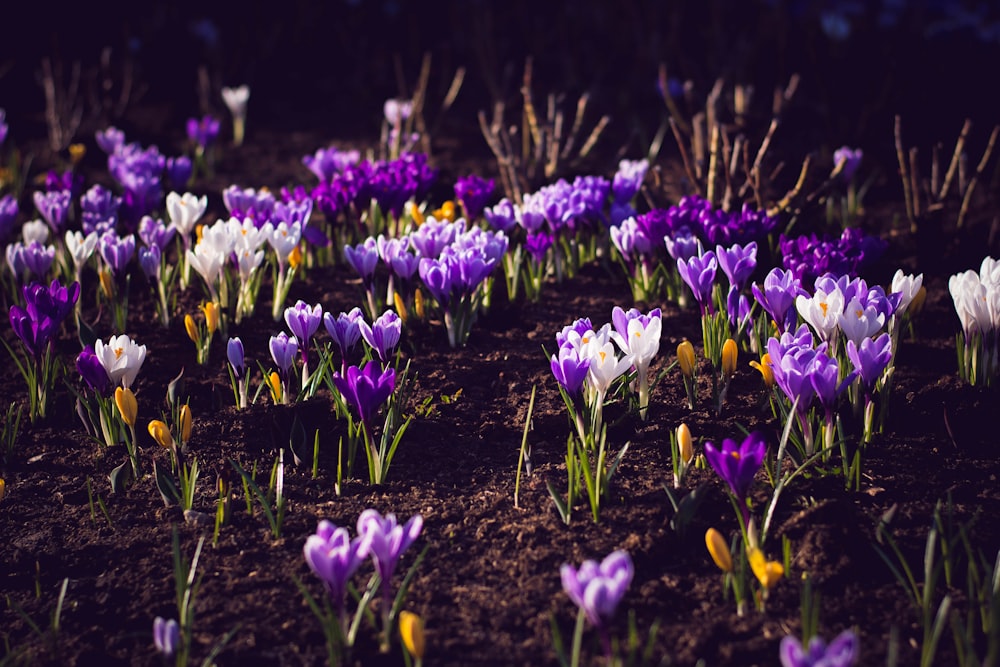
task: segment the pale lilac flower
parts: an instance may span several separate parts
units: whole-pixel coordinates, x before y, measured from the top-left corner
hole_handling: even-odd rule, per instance
[[[857,636],[852,630],[845,630],[828,645],[821,637],[814,636],[805,648],[797,638],[789,635],[782,639],[779,650],[779,656],[782,667],[850,667],[856,663],[859,653],[859,644]]]
[[[376,509],[366,509],[359,517],[357,524],[358,535],[370,541],[370,552],[377,572],[381,578],[384,586],[388,586],[401,556],[416,540],[422,531],[423,519],[419,514],[414,515],[403,525],[398,524],[395,514],[389,513],[383,517]]]
[[[311,307],[302,300],[298,300],[295,305],[285,309],[284,318],[289,329],[300,344],[303,362],[306,363],[311,339],[318,329],[322,321],[323,310],[319,303]]]
[[[156,650],[167,658],[173,657],[180,645],[180,628],[178,623],[175,619],[166,620],[158,616],[154,619],[153,632],[153,637]]]
[[[298,341],[295,336],[288,336],[285,332],[281,332],[276,336],[270,337],[269,346],[272,358],[279,369],[282,378],[287,379],[299,348]]]
[[[357,322],[362,337],[365,341],[377,354],[383,365],[387,364],[390,358],[390,354],[397,346],[400,338],[402,322],[399,316],[393,310],[387,310],[370,326],[362,319]]]
[[[593,560],[585,560],[578,569],[569,564],[561,565],[560,572],[563,588],[570,598],[585,614],[592,625],[597,628],[603,629],[609,624],[614,614],[634,576],[634,568],[630,557],[627,552],[619,550],[610,554],[599,564]]]
[[[877,311],[873,305],[863,306],[856,297],[849,302],[843,312],[837,316],[838,325],[848,340],[853,341],[857,346],[864,338],[869,338],[881,330],[885,322],[885,316]]]
[[[307,538],[303,550],[305,559],[311,570],[322,580],[333,603],[340,612],[343,608],[347,586],[351,578],[369,554],[374,534],[365,534],[351,540],[346,528],[338,527],[326,520],[321,520],[315,533]]]

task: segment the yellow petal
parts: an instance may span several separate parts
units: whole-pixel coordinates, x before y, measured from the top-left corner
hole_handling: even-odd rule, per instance
[[[689,427],[683,423],[676,429],[676,436],[679,447],[680,456],[685,463],[689,463],[694,456],[691,433]]]
[[[693,346],[690,341],[684,340],[677,346],[677,354],[680,367],[682,373],[685,377],[689,378],[693,377],[695,369],[695,354]]]
[[[134,426],[137,413],[137,402],[133,392],[129,388],[125,388],[118,386],[115,392],[115,402],[123,421],[130,427]]]
[[[80,143],[73,143],[68,148],[71,162],[75,165],[79,163],[82,160],[86,153],[86,148],[84,144]]]
[[[728,338],[723,345],[721,362],[723,375],[730,376],[735,374],[737,362],[738,349],[735,341],[731,338]]]
[[[749,365],[759,371],[766,386],[769,388],[773,387],[774,383],[774,377],[771,365],[771,359],[769,353],[765,353],[761,358],[760,362],[754,361],[749,362]]]
[[[419,288],[416,288],[414,295],[414,308],[418,319],[423,320],[425,316],[424,303],[422,292]]]
[[[192,341],[198,344],[200,336],[194,319],[190,314],[186,314],[184,318],[184,324],[187,334]]]
[[[282,389],[280,378],[277,372],[272,372],[267,379],[273,400],[276,404],[281,401]]]
[[[201,309],[204,313],[207,329],[210,335],[215,333],[219,326],[220,310],[219,305],[214,302],[206,302],[201,305]]]
[[[724,572],[731,572],[733,569],[732,558],[727,544],[720,532],[713,528],[709,528],[706,532],[705,536],[706,546],[710,555],[717,566]]]
[[[405,303],[399,292],[394,292],[393,296],[394,300],[394,304],[397,312],[404,325],[406,324],[407,316],[408,314]]]
[[[182,442],[186,443],[190,440],[192,428],[192,414],[189,405],[186,404],[181,407],[179,414],[179,422]]]
[[[296,246],[290,253],[288,258],[289,266],[294,269],[298,267],[302,263],[303,255],[300,246]]]
[[[748,559],[752,570],[762,585],[765,589],[770,589],[780,580],[784,573],[783,565],[776,561],[767,561],[762,551],[757,548],[751,548],[748,552]]]
[[[420,615],[404,610],[400,612],[399,623],[400,636],[406,649],[415,659],[422,660],[425,648],[423,622]]]
[[[0,478],[0,501],[2,501],[5,496],[5,483],[4,479]]]
[[[163,421],[157,420],[153,420],[149,422],[147,429],[151,437],[160,445],[166,448],[172,447],[174,443],[168,427]]]
[[[407,209],[411,218],[416,226],[418,227],[424,223],[424,218],[423,214],[419,208],[415,203],[411,201],[407,204]]]
[[[114,287],[111,272],[106,270],[99,271],[99,281],[102,291],[107,298],[112,299],[114,292]]]

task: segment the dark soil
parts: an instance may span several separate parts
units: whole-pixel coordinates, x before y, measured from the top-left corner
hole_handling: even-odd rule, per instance
[[[705,485],[707,497],[684,535],[671,527],[669,433],[685,421],[699,444],[740,437],[741,429],[763,429],[773,449],[783,426],[772,417],[759,376],[742,358],[724,414],[687,410],[678,374],[673,370],[654,388],[648,421],[640,421],[617,404],[608,407],[611,447],[630,446],[597,525],[581,505],[568,526],[561,521],[545,487],[564,488],[567,419],[543,350],[554,348],[554,333],[580,316],[609,322],[613,306],[631,307],[629,288],[617,266],[592,263],[571,281],[547,283],[538,304],[498,302],[476,325],[466,348],[449,350],[441,321],[418,322],[404,329],[403,348],[415,381],[408,411],[416,416],[403,440],[385,485],[368,486],[363,462],[340,496],[333,493],[338,443],[346,427],[336,420],[328,391],[296,406],[274,406],[263,398],[243,413],[232,406],[223,341],[216,339],[209,364],[200,367],[178,316],[168,331],[158,326],[141,279],[134,284],[127,332],[150,350],[137,384],[140,426],[159,415],[168,382],[182,371],[195,422],[191,450],[204,466],[195,509],[214,514],[216,477],[234,460],[267,473],[284,447],[288,507],[280,539],[273,539],[259,506],[251,516],[238,496],[231,521],[212,546],[212,528],[185,521],[179,509],[165,507],[149,477],[123,493],[111,494],[107,476],[125,454],[101,450],[80,427],[68,389],[57,390],[48,420],[25,427],[3,476],[8,494],[0,504],[0,590],[9,601],[0,612],[6,655],[14,664],[93,665],[157,664],[150,632],[154,616],[176,617],[170,535],[176,529],[186,558],[203,536],[193,658],[199,663],[229,630],[236,632],[217,660],[219,665],[315,665],[326,661],[323,633],[292,579],[298,576],[317,597],[323,590],[303,560],[302,546],[322,518],[352,529],[364,508],[424,518],[423,534],[403,561],[403,570],[426,548],[405,605],[426,619],[427,665],[555,665],[551,619],[568,638],[577,612],[562,590],[558,567],[625,548],[635,561],[635,576],[613,630],[624,637],[628,608],[643,635],[657,621],[654,656],[677,665],[774,665],[781,637],[800,634],[800,580],[807,573],[821,597],[820,634],[829,638],[849,627],[859,632],[863,665],[884,665],[892,642],[902,665],[917,664],[923,631],[919,615],[873,545],[879,518],[896,506],[891,529],[918,576],[936,502],[950,501],[955,525],[968,525],[971,543],[991,565],[1000,545],[998,472],[995,390],[972,388],[957,379],[954,334],[960,329],[947,289],[947,272],[973,267],[994,248],[950,238],[947,254],[925,269],[915,238],[899,229],[903,208],[895,181],[868,199],[865,225],[891,240],[890,250],[868,275],[883,284],[897,267],[926,272],[927,300],[913,339],[901,342],[887,428],[865,451],[860,492],[845,490],[834,461],[794,480],[778,504],[770,546],[790,541],[792,570],[772,591],[765,610],[739,617],[703,544],[709,526],[727,530],[735,522],[721,482],[709,469],[692,470],[686,488]],[[222,214],[220,190],[231,183],[253,187],[313,183],[300,158],[335,139],[364,145],[357,136],[254,127],[243,148],[225,147],[214,178],[200,181],[194,190],[210,194],[210,217]],[[313,268],[292,287],[289,304],[300,298],[336,313],[361,304],[363,287],[346,267]],[[445,179],[471,172],[495,174],[471,125],[457,124],[435,138],[435,160]],[[661,302],[665,325],[655,373],[668,366],[681,339],[701,340],[697,313]],[[266,359],[267,338],[279,330],[262,302],[255,317],[229,330],[244,339],[249,359]],[[288,444],[294,423],[320,435],[319,475],[313,478],[309,461],[294,465]],[[400,648],[381,656],[374,627],[365,624],[351,664],[403,664]],[[538,390],[529,434],[531,473],[523,477],[515,504],[515,476],[531,388]],[[25,615],[45,629],[63,579],[69,579],[59,636],[50,643],[30,630]],[[9,358],[0,355],[4,403],[26,401],[24,388]],[[96,279],[88,274],[83,288],[84,314],[106,338],[111,319],[93,309]],[[983,237],[997,209],[984,197],[970,226]],[[132,109],[132,127],[156,127],[158,107]],[[84,170],[89,183],[108,180],[95,146]],[[957,664],[950,630],[946,628],[935,664]],[[934,603],[950,592],[958,608],[965,610],[963,572],[950,590],[940,585]],[[80,349],[71,332],[64,329],[57,345],[68,362]],[[772,489],[761,474],[753,491],[755,511],[763,509]],[[140,428],[144,457],[168,461]],[[136,140],[178,145],[178,136],[135,133]],[[180,312],[193,312],[199,296],[196,288],[183,297]],[[610,175],[615,165],[610,147],[595,171]],[[30,145],[42,166],[55,161],[39,143]],[[661,168],[677,171],[677,163],[667,156]]]

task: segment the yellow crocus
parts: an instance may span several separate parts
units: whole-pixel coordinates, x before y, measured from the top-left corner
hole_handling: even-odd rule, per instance
[[[416,287],[414,295],[414,311],[418,319],[423,320],[425,316],[424,298],[420,289]]]
[[[282,392],[281,380],[277,372],[272,372],[267,378],[268,385],[270,389],[273,400],[275,404],[281,402]]]
[[[187,334],[191,340],[197,344],[199,343],[200,336],[194,319],[190,314],[186,314],[184,318],[184,324]]]
[[[732,338],[728,338],[723,344],[721,360],[722,371],[725,376],[730,377],[734,375],[736,371],[738,351],[737,344]]]
[[[74,143],[69,146],[68,150],[71,162],[76,166],[82,160],[86,153],[86,146],[82,143]]]
[[[433,212],[432,216],[437,220],[446,220],[449,222],[454,222],[456,211],[455,203],[449,199],[448,201],[444,202],[441,207]]]
[[[713,528],[709,528],[706,532],[705,537],[706,546],[713,561],[722,571],[727,573],[732,572],[733,568],[732,558],[729,549],[728,545],[720,532]]]
[[[129,389],[118,386],[115,391],[115,403],[126,425],[134,427],[137,413],[137,402],[134,393]]]
[[[683,423],[677,427],[676,434],[681,460],[686,463],[690,463],[694,456],[691,433],[689,427]]]
[[[423,622],[420,616],[410,611],[404,610],[400,612],[399,623],[400,634],[403,644],[408,652],[417,660],[422,660],[424,653],[425,647]]]
[[[685,377],[690,378],[694,377],[695,367],[695,354],[693,345],[690,341],[684,340],[677,346],[677,354],[680,367],[682,373]]]
[[[2,501],[5,496],[5,483],[4,479],[0,478],[0,501]]]
[[[760,362],[752,361],[748,364],[757,370],[761,373],[764,383],[769,389],[773,387],[775,381],[772,368],[770,353],[765,353],[761,358]]]
[[[153,420],[149,422],[147,429],[151,437],[160,445],[166,448],[171,448],[174,444],[169,428],[162,420]]]
[[[776,561],[768,561],[761,550],[755,547],[751,547],[748,551],[748,560],[752,570],[762,585],[765,589],[770,589],[782,578],[784,571],[782,564]]]
[[[107,270],[101,270],[99,273],[99,281],[103,294],[109,299],[113,298],[114,292],[114,285],[111,272]]]
[[[414,202],[410,201],[407,206],[408,212],[414,223],[418,227],[424,223],[424,216],[418,205]]]
[[[186,404],[181,407],[179,414],[179,429],[182,442],[186,443],[190,440],[192,428],[192,414],[189,405]]]
[[[397,312],[404,325],[406,324],[408,312],[404,301],[399,292],[394,292],[393,297],[394,304]]]
[[[204,315],[207,329],[210,335],[214,334],[219,325],[220,312],[220,308],[218,304],[214,302],[205,302],[200,307]]]

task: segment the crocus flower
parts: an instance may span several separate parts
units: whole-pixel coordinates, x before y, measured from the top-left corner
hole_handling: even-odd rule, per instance
[[[755,432],[747,436],[740,445],[733,440],[725,438],[720,451],[710,442],[705,443],[705,456],[711,466],[716,472],[727,483],[739,502],[742,511],[745,507],[748,492],[755,475],[762,465],[766,450],[766,444],[761,433]]]
[[[372,237],[368,237],[363,243],[353,247],[348,245],[344,246],[344,256],[346,260],[351,266],[360,276],[366,285],[370,284],[379,260],[379,255],[377,245],[377,240]]]
[[[791,309],[795,304],[797,297],[806,293],[801,286],[801,282],[792,272],[774,268],[766,276],[762,287],[758,287],[756,283],[751,286],[751,290],[759,304],[770,316],[777,325],[779,332],[783,332],[794,326],[795,314]]]
[[[821,340],[828,341],[832,338],[839,322],[839,317],[844,313],[844,296],[838,288],[828,293],[818,288],[812,297],[801,295],[796,298],[796,308],[805,321],[811,326]]]
[[[340,350],[345,367],[348,353],[357,343],[361,336],[360,323],[364,317],[360,308],[356,307],[347,313],[341,312],[335,319],[330,312],[323,315],[323,323],[327,331]]]
[[[299,348],[298,339],[294,336],[288,336],[285,332],[281,332],[276,336],[270,337],[269,344],[269,348],[273,359],[280,371],[283,379],[287,379],[289,375],[289,371],[293,364]]]
[[[105,263],[116,277],[123,276],[135,250],[135,237],[131,234],[123,238],[112,232],[108,232],[99,239],[98,248],[101,256]]]
[[[66,224],[72,201],[72,196],[70,190],[55,190],[57,191],[44,192],[38,191],[34,193],[34,203],[36,208],[55,234],[61,234]]]
[[[303,362],[306,362],[311,339],[317,331],[322,321],[322,308],[319,303],[311,307],[302,300],[298,300],[295,305],[285,309],[284,314],[285,321],[293,335],[297,338],[300,344]]]
[[[848,303],[843,312],[836,317],[840,328],[848,340],[853,341],[857,346],[864,339],[869,338],[879,331],[885,323],[885,315],[877,312],[874,305],[863,306],[856,297]]]
[[[585,614],[592,625],[598,628],[604,629],[612,618],[634,576],[634,568],[629,554],[621,550],[610,553],[600,564],[593,560],[585,560],[578,569],[569,564],[561,565],[560,572],[563,588],[571,599]]]
[[[210,115],[206,115],[200,119],[194,118],[188,119],[186,128],[189,139],[196,144],[199,148],[203,150],[213,143],[218,136],[220,129],[220,122]]]
[[[160,248],[153,246],[140,248],[138,252],[140,268],[154,286],[160,279],[162,256]]]
[[[706,532],[705,536],[706,546],[713,561],[722,571],[727,573],[732,572],[733,568],[732,558],[728,544],[720,532],[714,528],[709,528]]]
[[[891,289],[892,293],[901,295],[900,300],[895,312],[896,316],[902,316],[918,293],[922,285],[923,279],[922,273],[915,276],[911,274],[908,275],[903,273],[901,268],[893,276],[891,284]]]
[[[50,228],[44,221],[40,220],[26,221],[22,226],[21,233],[23,242],[27,244],[35,242],[43,245],[48,241],[50,234]]]
[[[714,252],[709,251],[695,257],[691,257],[689,260],[677,259],[677,266],[678,272],[686,284],[690,287],[704,314],[712,311],[712,292],[718,263]]]
[[[245,371],[245,360],[244,347],[239,337],[231,337],[227,344],[227,358],[235,376],[238,380],[243,378]]]
[[[26,244],[19,242],[8,244],[5,252],[8,266],[16,278],[23,279],[29,274],[40,278],[45,276],[51,267],[55,257],[55,247],[51,245],[45,246],[36,241]]]
[[[77,281],[68,286],[62,286],[56,279],[47,287],[36,282],[22,288],[25,306],[14,304],[9,308],[9,319],[13,330],[33,358],[37,360],[41,359],[50,341],[78,300],[81,287]]]
[[[482,214],[486,204],[494,192],[495,184],[493,179],[484,179],[475,175],[458,178],[454,187],[455,198],[461,203],[466,212],[466,216],[470,221],[476,219]]]
[[[76,369],[89,387],[98,393],[103,394],[109,384],[110,378],[108,374],[94,350],[93,346],[86,346],[77,357],[76,362]]]
[[[757,262],[757,242],[750,242],[746,246],[734,245],[726,250],[721,245],[716,247],[716,255],[719,265],[729,280],[731,286],[741,290],[755,270]]]
[[[72,258],[78,276],[81,269],[90,259],[97,247],[98,243],[98,236],[96,232],[85,236],[80,231],[67,231],[65,235],[65,244]]]
[[[112,336],[106,345],[100,338],[94,343],[94,352],[113,384],[120,384],[126,389],[131,387],[145,359],[147,350],[145,345],[140,346],[127,335],[123,334],[116,336]]]
[[[380,576],[384,586],[388,586],[401,556],[416,540],[420,536],[423,525],[423,517],[418,514],[414,515],[403,525],[398,524],[395,514],[389,513],[383,517],[376,509],[365,509],[359,517],[357,524],[358,536],[370,540],[370,552],[377,572]]]
[[[370,427],[375,412],[381,404],[387,400],[394,390],[396,377],[394,369],[390,367],[380,372],[379,365],[373,361],[369,361],[362,369],[355,366],[349,366],[342,377],[339,373],[333,373],[333,381],[338,390],[349,404],[354,406],[366,427]]]
[[[401,333],[402,320],[393,310],[387,310],[374,321],[373,325],[369,326],[363,319],[358,320],[357,324],[362,338],[377,354],[383,365],[388,363],[392,351],[398,345]]]
[[[316,533],[308,537],[303,548],[305,559],[311,570],[323,581],[332,602],[339,610],[343,608],[347,586],[352,576],[369,554],[373,538],[372,532],[351,540],[347,528],[338,527],[325,519],[319,522]]]
[[[857,636],[853,630],[848,629],[839,634],[828,646],[822,638],[814,636],[805,648],[798,639],[790,635],[783,638],[780,644],[779,655],[782,667],[850,667],[856,663],[859,653],[859,645]]]
[[[165,165],[164,169],[169,186],[174,189],[179,189],[184,187],[191,178],[193,171],[193,164],[188,156],[178,156],[176,157],[170,157],[165,160]]]
[[[616,306],[613,310],[612,318],[616,331],[612,332],[611,336],[625,354],[626,358],[636,370],[638,381],[639,404],[644,418],[646,414],[645,409],[648,405],[649,384],[648,373],[649,367],[659,348],[662,324],[660,308],[655,309],[644,315],[634,308],[627,312]]]
[[[848,341],[847,348],[847,354],[860,376],[866,395],[870,397],[874,391],[875,385],[892,360],[892,349],[890,336],[886,333],[875,339],[866,338],[858,346],[852,341]]]
[[[207,197],[203,196],[199,198],[193,194],[189,193],[182,195],[172,192],[167,195],[166,202],[166,207],[171,223],[181,236],[186,248],[191,248],[191,235],[199,219],[203,216],[207,206]]]
[[[860,165],[863,155],[862,148],[852,149],[850,147],[844,146],[835,151],[833,157],[835,168],[843,164],[841,168],[841,176],[844,181],[850,181]]]
[[[578,351],[571,347],[561,347],[558,354],[551,357],[550,364],[552,372],[557,381],[571,398],[575,398],[580,395],[583,383],[589,373],[590,359],[581,359]]]
[[[158,652],[169,658],[175,654],[180,644],[180,628],[178,623],[175,619],[166,620],[158,616],[154,619],[153,630],[153,634],[154,644]]]

